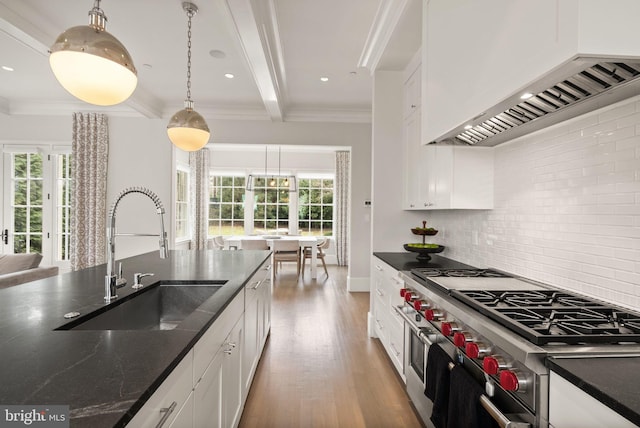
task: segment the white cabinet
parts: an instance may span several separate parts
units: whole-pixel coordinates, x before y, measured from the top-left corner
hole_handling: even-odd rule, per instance
[[[244,324],[244,319],[240,317],[231,331],[225,339],[223,346],[215,353],[208,366],[194,387],[194,398],[193,415],[194,427],[227,428],[237,426],[241,415],[243,400],[242,393],[241,367],[242,349],[242,336]]]
[[[425,152],[421,143],[421,66],[413,60],[404,72],[408,77],[404,84],[403,105],[403,134],[402,138],[403,162],[403,209],[408,210],[426,209],[427,200],[427,188],[425,184]]]
[[[374,278],[373,299],[374,329],[400,376],[404,379],[404,322],[395,310],[395,307],[403,304],[403,300],[400,294],[400,289],[405,285],[399,276],[399,272],[373,255],[372,260],[372,278]]]
[[[127,427],[136,428],[156,427],[163,421],[161,426],[168,427],[172,425],[178,414],[181,414],[180,420],[184,422],[184,418],[189,416],[189,408],[182,414],[183,407],[188,400],[193,386],[192,370],[193,368],[193,350],[191,350],[182,360],[127,425]],[[185,423],[188,425],[189,419]],[[177,427],[181,425],[173,425]]]
[[[487,147],[472,147],[445,145],[428,145],[423,147],[425,154],[425,173],[424,184],[427,188],[426,195],[426,206],[420,209],[493,209],[493,193],[494,159],[493,148]]]
[[[549,382],[550,386],[549,401],[549,422],[555,428],[598,428],[602,427],[631,428],[637,426],[589,394],[574,385],[553,371],[551,370]]]
[[[160,426],[172,428],[233,428],[239,424],[247,393],[270,329],[272,285],[270,271],[270,260],[267,260],[247,283],[245,289],[234,298],[173,371],[129,423],[127,427],[151,427]],[[249,325],[245,332],[245,321]]]
[[[245,323],[244,344],[242,363],[243,391],[243,399],[247,396],[263,349],[270,330],[272,289],[271,265],[270,261],[265,263],[255,275],[250,279],[245,287],[245,312],[244,319]]]

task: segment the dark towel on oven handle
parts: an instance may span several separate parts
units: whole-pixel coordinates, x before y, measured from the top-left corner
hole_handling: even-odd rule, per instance
[[[445,351],[437,344],[432,344],[429,348],[427,359],[427,364],[425,378],[425,396],[433,402],[433,407],[432,414],[430,418],[436,428],[447,428],[447,421],[449,397],[449,375],[450,377],[449,363],[453,361]]]
[[[499,426],[495,420],[489,415],[480,402],[480,398],[484,393],[483,387],[460,365],[456,365],[451,371],[450,378],[449,403],[447,421],[449,428],[498,428]]]

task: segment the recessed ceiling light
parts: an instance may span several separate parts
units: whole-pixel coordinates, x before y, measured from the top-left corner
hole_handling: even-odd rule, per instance
[[[10,72],[15,70],[11,67],[7,66],[6,66],[3,65],[1,68],[6,71],[9,71]]]
[[[319,79],[323,82],[326,82],[330,79],[327,77],[322,77]]]
[[[531,98],[533,95],[532,93],[526,92],[527,93],[523,93],[520,98],[524,100]]]
[[[224,76],[229,79],[233,79],[235,77],[234,74],[230,73],[225,73]]]
[[[467,125],[463,128],[466,130],[472,129],[474,127],[471,125]]]
[[[210,50],[209,52],[210,56],[214,58],[221,59],[226,57],[226,53],[220,50]]]

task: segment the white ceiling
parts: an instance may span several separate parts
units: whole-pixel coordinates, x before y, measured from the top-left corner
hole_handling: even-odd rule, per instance
[[[420,0],[195,0],[200,12],[193,18],[192,39],[192,96],[196,110],[209,119],[246,119],[367,122],[371,120],[372,69],[401,69],[420,45],[419,13],[415,12]],[[122,105],[100,108],[85,104],[66,93],[53,77],[48,64],[48,48],[62,31],[72,26],[88,24],[88,11],[93,7],[93,0],[0,0],[0,66],[10,66],[16,71],[10,72],[0,69],[0,114],[67,114],[73,111],[107,111],[112,114],[164,118],[183,108],[186,91],[186,69],[187,19],[180,0],[103,0],[100,5],[108,19],[106,29],[128,48],[138,72],[138,85],[132,97]],[[209,54],[213,49],[226,53],[225,58],[215,58]],[[226,79],[224,73],[233,73],[236,78]],[[329,77],[329,82],[320,82],[322,76]]]

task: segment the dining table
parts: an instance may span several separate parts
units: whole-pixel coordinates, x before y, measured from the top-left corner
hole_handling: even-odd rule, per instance
[[[242,240],[261,240],[263,239],[267,241],[267,245],[271,248],[274,240],[297,240],[303,252],[305,248],[309,248],[311,253],[310,273],[312,279],[317,279],[317,248],[318,240],[316,236],[276,235],[232,235],[224,237],[225,245],[225,249],[240,249]]]

